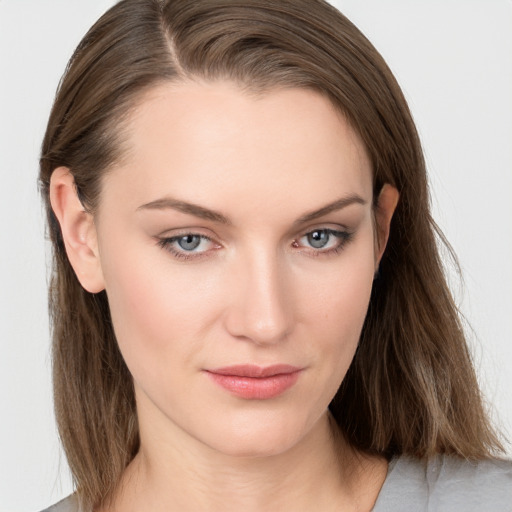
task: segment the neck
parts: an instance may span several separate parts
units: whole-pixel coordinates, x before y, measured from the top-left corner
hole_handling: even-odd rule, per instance
[[[145,442],[141,434],[141,449],[126,471],[114,501],[114,510],[188,511],[207,510],[213,512],[280,510],[308,511],[313,510],[371,510],[385,477],[387,466],[385,461],[362,456],[352,450],[337,431],[333,421],[327,410],[309,434],[291,449],[277,455],[256,457],[235,457],[215,452],[196,440],[185,443]]]

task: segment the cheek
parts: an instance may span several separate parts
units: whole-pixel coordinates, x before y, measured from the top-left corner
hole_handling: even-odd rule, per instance
[[[367,313],[374,277],[373,235],[369,232],[344,254],[341,255],[334,265],[327,266],[304,282],[305,287],[300,294],[303,298],[301,306],[303,326],[307,326],[308,335],[304,338],[314,340],[317,360],[329,374],[328,381],[335,391],[341,382],[352,360],[358,344],[362,327]]]
[[[171,367],[178,373],[194,368],[208,357],[208,344],[226,340],[227,333],[223,331],[223,316],[232,303],[231,296],[238,296],[236,285],[229,278],[230,270],[221,265],[176,263],[164,250],[125,236],[122,241],[112,237],[104,241],[102,264],[114,328],[123,357],[136,380],[143,384],[147,377],[168,380]],[[373,236],[370,232],[362,235],[336,257],[305,259],[285,278],[286,293],[284,297],[292,313],[293,333],[293,350],[306,354],[332,376],[328,380],[342,378],[354,354],[366,313],[373,280],[374,265]]]
[[[319,326],[323,325],[328,329],[334,331],[342,329],[359,332],[366,315],[374,277],[374,264],[373,239],[371,235],[366,235],[355,245],[346,251],[346,254],[341,254],[335,264],[321,268],[304,282],[304,291],[300,294],[304,297],[303,310],[312,318],[317,318]]]
[[[215,289],[214,283],[217,278],[215,274],[207,275],[197,267],[196,271],[189,270],[186,265],[176,265],[162,249],[148,246],[136,242],[131,245],[125,240],[123,250],[112,240],[105,244],[102,263],[113,324],[120,349],[134,377],[158,371],[155,361],[179,361],[186,364],[201,349],[200,342],[209,325],[213,323],[218,314],[215,308],[216,302],[212,296]]]

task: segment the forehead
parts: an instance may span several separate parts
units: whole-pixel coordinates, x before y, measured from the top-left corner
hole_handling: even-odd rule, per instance
[[[299,203],[309,196],[327,201],[349,193],[358,193],[371,201],[371,166],[363,143],[338,110],[320,93],[308,89],[282,88],[255,95],[247,92],[230,82],[188,82],[160,85],[146,93],[131,114],[127,125],[125,158],[107,177],[104,191],[108,196],[109,188],[126,192],[125,201],[142,204],[167,194],[216,208],[230,197],[244,197],[247,202],[278,202],[286,199],[291,207],[296,197]]]

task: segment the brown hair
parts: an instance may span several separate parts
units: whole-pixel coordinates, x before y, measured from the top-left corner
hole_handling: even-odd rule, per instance
[[[446,283],[436,241],[443,240],[430,214],[426,172],[420,144],[407,104],[390,70],[374,47],[350,21],[322,0],[122,0],[99,19],[77,47],[60,85],[43,142],[40,179],[54,250],[54,264],[50,293],[53,334],[53,360],[55,405],[59,431],[81,500],[86,504],[100,504],[116,486],[123,471],[138,450],[139,439],[132,379],[119,351],[113,331],[105,292],[90,294],[81,287],[67,259],[60,230],[49,203],[49,185],[52,172],[57,166],[67,166],[73,174],[78,194],[87,211],[95,213],[103,174],[122,156],[124,121],[144,92],[162,82],[199,78],[209,80],[228,79],[251,91],[264,91],[278,86],[311,88],[327,96],[344,114],[363,139],[372,162],[375,198],[385,182],[397,186],[401,197],[392,223],[390,237],[372,293],[371,300],[356,356],[330,408],[342,432],[353,446],[367,452],[390,456],[405,453],[420,457],[436,453],[451,453],[470,458],[486,458],[501,448],[487,419],[457,311]]]

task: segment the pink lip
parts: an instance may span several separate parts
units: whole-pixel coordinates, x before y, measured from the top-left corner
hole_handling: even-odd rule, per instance
[[[206,372],[214,382],[235,395],[245,399],[257,399],[261,400],[273,398],[280,395],[295,384],[302,369],[295,366],[281,364],[265,367],[261,367],[254,365],[239,365],[208,370]]]

